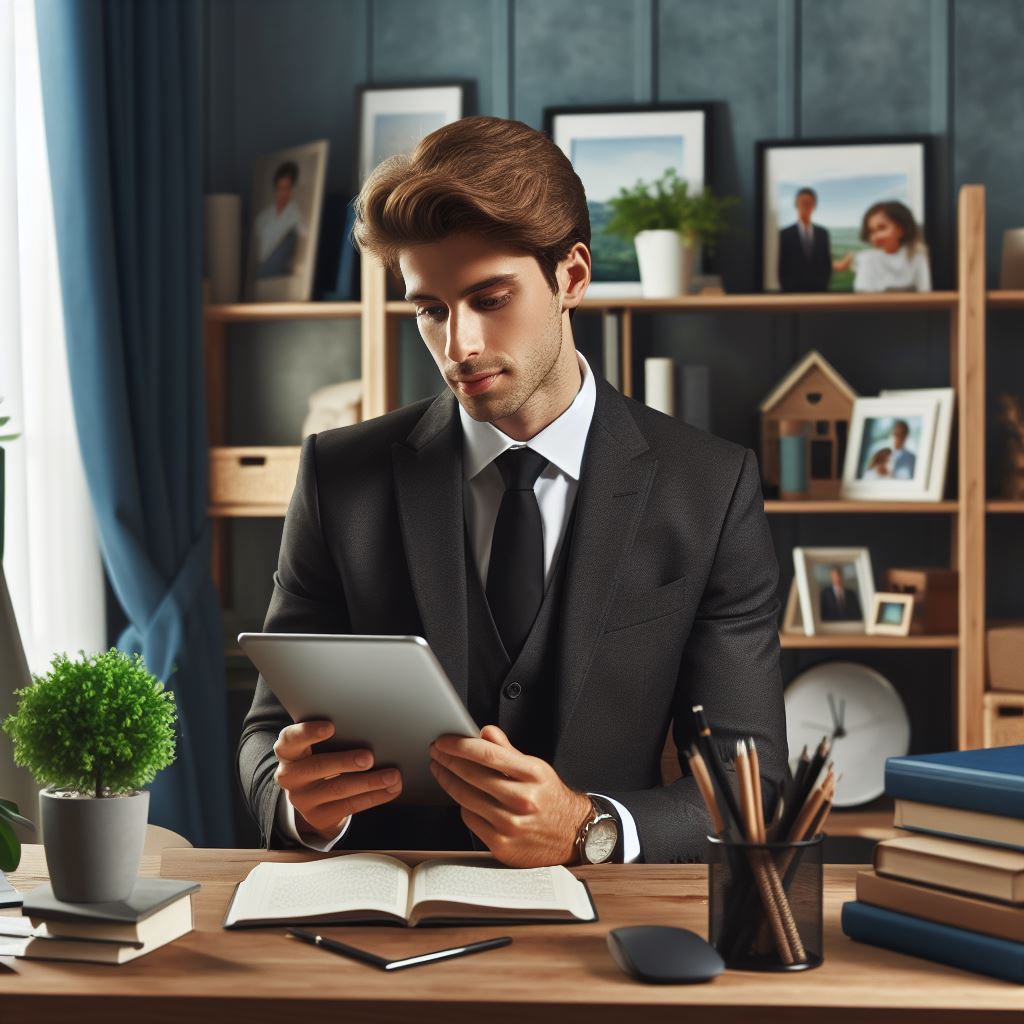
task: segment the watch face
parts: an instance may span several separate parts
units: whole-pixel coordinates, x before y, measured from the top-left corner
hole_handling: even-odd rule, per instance
[[[597,822],[587,832],[584,842],[585,856],[590,863],[602,863],[610,858],[615,848],[618,837],[618,830],[614,819],[609,818]]]

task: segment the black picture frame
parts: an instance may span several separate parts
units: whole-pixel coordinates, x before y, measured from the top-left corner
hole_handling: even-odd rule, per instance
[[[702,115],[700,134],[702,152],[700,163],[702,188],[713,185],[713,172],[712,147],[714,139],[713,124],[716,110],[721,105],[719,101],[708,100],[696,102],[631,104],[548,106],[543,109],[543,131],[557,144],[556,130],[558,118],[566,116],[605,117],[609,115],[667,114],[680,113],[698,113]],[[594,280],[587,292],[592,295],[623,294],[640,294],[639,276],[634,280]],[[591,248],[596,268],[595,240],[593,209],[591,208],[592,243]],[[650,178],[659,178],[663,170],[651,171]],[[588,207],[601,200],[588,196]],[[636,179],[621,184],[631,186]]]
[[[366,143],[366,129],[363,116],[365,94],[391,92],[400,90],[411,91],[444,88],[454,88],[460,90],[461,99],[459,119],[476,114],[477,86],[473,79],[451,79],[361,83],[356,85],[354,100],[357,143],[353,157],[352,180],[352,195],[358,194],[362,183],[363,150]]]
[[[938,177],[937,156],[937,136],[928,134],[909,134],[847,137],[833,136],[799,139],[762,139],[755,143],[756,190],[755,195],[755,289],[762,292],[781,292],[780,288],[768,287],[766,259],[766,222],[768,207],[766,193],[766,162],[771,151],[782,149],[817,149],[914,145],[920,147],[920,169],[922,182],[924,219],[921,226],[924,240],[928,247],[933,290],[936,278],[943,279],[945,265],[943,254],[935,249],[936,239],[944,239],[946,233],[940,223],[935,184]],[[832,294],[852,294],[852,287],[848,289],[827,289]]]

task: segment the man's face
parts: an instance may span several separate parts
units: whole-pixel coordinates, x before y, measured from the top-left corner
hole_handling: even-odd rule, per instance
[[[896,424],[893,428],[892,435],[894,447],[898,449],[903,448],[907,439],[907,429],[901,424]]]
[[[837,589],[842,589],[843,585],[843,578],[842,571],[834,568],[831,573],[832,583],[833,587]]]
[[[816,207],[816,200],[810,193],[801,193],[796,197],[795,204],[798,215],[801,220],[805,222],[809,222]]]
[[[274,185],[275,201],[276,209],[279,211],[285,207],[291,198],[294,183],[290,176],[283,175],[277,179]]]
[[[406,285],[407,298],[415,302],[418,329],[445,380],[467,412],[476,420],[495,422],[517,414],[526,402],[543,403],[546,394],[557,391],[553,371],[564,343],[572,345],[571,332],[566,340],[563,334],[562,296],[566,284],[559,264],[560,292],[553,294],[534,257],[502,248],[476,235],[460,234],[432,243],[414,245],[402,251],[398,262]]]

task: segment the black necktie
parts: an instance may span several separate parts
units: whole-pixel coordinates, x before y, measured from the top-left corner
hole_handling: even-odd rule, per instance
[[[536,617],[543,597],[544,587],[543,531],[540,510],[533,488],[537,479],[549,461],[530,448],[509,448],[495,460],[504,480],[506,489],[501,502],[494,528],[486,587],[486,596],[498,631],[510,660],[515,661]]]

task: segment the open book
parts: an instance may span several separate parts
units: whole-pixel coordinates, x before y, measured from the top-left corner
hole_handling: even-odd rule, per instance
[[[236,887],[224,921],[224,928],[291,923],[393,923],[415,926],[421,923],[560,921],[596,921],[597,914],[586,886],[562,866],[522,869],[484,866],[457,860],[428,860],[412,868],[392,856],[370,853],[358,853],[299,863],[260,862]]]

